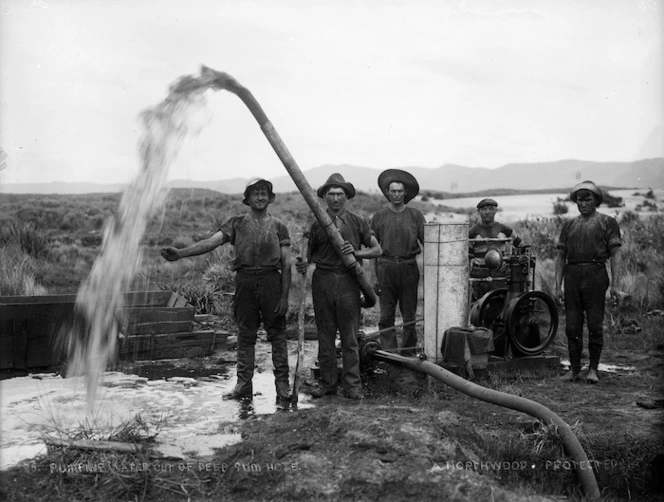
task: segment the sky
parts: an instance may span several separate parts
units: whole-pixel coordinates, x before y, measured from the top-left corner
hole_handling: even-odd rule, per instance
[[[434,168],[446,164],[494,168],[510,163],[576,159],[596,161],[629,161],[664,156],[664,0],[533,0],[473,1],[373,0],[357,1],[121,0],[0,0],[0,149],[0,183],[64,181],[126,183],[140,170],[137,146],[142,133],[139,113],[166,98],[169,85],[182,75],[198,74],[201,64],[230,74],[253,93],[302,170],[329,164],[349,164],[379,169],[414,166]],[[169,174],[169,179],[213,180],[280,176],[286,172],[246,107],[231,93],[207,91],[205,113],[196,118],[203,126],[197,135],[187,138]]]

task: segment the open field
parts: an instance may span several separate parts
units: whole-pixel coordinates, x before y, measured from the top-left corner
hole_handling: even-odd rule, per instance
[[[242,442],[187,457],[186,464],[194,467],[178,470],[182,460],[172,460],[172,472],[125,470],[99,473],[55,472],[50,467],[109,460],[75,450],[53,451],[0,473],[0,497],[9,500],[229,500],[441,500],[540,500],[581,499],[580,489],[555,432],[528,416],[479,401],[423,377],[382,363],[377,371],[366,373],[367,399],[357,404],[335,396],[291,413],[259,411],[269,391],[255,399],[259,410],[249,419],[231,423],[221,417],[227,406],[219,400],[219,425],[214,428],[215,399],[206,404],[212,429],[203,431],[203,437],[225,432],[242,435]],[[490,388],[536,400],[558,414],[573,427],[590,458],[595,461],[597,479],[606,500],[661,500],[664,452],[662,390],[664,375],[664,217],[661,212],[662,194],[642,191],[620,214],[625,253],[622,281],[631,302],[608,310],[605,322],[605,347],[599,385],[559,383],[556,370],[540,375],[478,375],[479,383]],[[0,195],[0,295],[43,293],[74,293],[99,252],[104,221],[116,209],[120,195],[51,196],[7,195]],[[239,197],[201,190],[172,192],[162,213],[153,220],[144,239],[144,264],[134,289],[173,289],[185,294],[200,311],[217,313],[224,328],[233,331],[233,324],[227,316],[233,276],[227,265],[230,250],[168,264],[157,255],[161,245],[185,246],[210,234],[228,217],[245,210]],[[545,290],[552,285],[555,244],[563,219],[552,215],[552,200],[547,213],[518,220],[513,225],[538,255],[538,287]],[[292,233],[295,257],[309,211],[298,194],[279,194],[271,212],[285,221]],[[209,357],[177,362],[200,374],[211,372],[226,376],[235,351],[226,349]],[[360,194],[351,203],[351,209],[367,217],[386,202],[381,196]],[[139,396],[150,390],[148,384],[126,388],[125,396],[138,415],[150,412]],[[154,467],[168,462],[145,455],[112,458],[122,467],[143,462]],[[269,346],[262,337],[258,344],[258,366],[265,376],[271,373]],[[562,325],[550,352],[565,358],[564,315],[561,310]],[[377,324],[378,308],[363,311],[363,327],[368,332]],[[417,203],[424,212],[442,219],[449,215],[430,201]],[[30,405],[39,411],[40,401],[57,410],[59,396],[40,396]],[[163,410],[181,414],[186,406],[175,395]],[[307,342],[307,369],[315,364],[316,342]],[[294,279],[291,302],[294,308],[299,279]],[[636,205],[660,209],[637,214]],[[165,384],[164,393],[178,386],[175,381]],[[288,342],[293,366],[295,341]],[[512,204],[498,198],[506,213]],[[198,392],[211,383],[200,379]],[[130,440],[151,445],[143,436]],[[518,468],[500,468],[505,462]]]

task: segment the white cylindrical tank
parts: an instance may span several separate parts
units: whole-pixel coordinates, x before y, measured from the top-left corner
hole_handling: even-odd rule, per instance
[[[443,336],[447,329],[454,326],[466,326],[468,322],[469,263],[468,256],[468,222],[454,222],[452,223],[425,223],[423,256],[424,266],[424,352],[429,360],[437,362],[442,361],[441,347]]]

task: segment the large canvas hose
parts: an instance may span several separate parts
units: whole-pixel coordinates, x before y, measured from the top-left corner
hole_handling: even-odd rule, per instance
[[[402,365],[419,372],[427,374],[439,380],[458,391],[475,398],[524,413],[534,417],[546,423],[550,422],[556,425],[567,454],[571,457],[574,463],[577,475],[583,488],[587,500],[594,500],[600,498],[600,493],[592,467],[585,452],[574,433],[566,422],[552,411],[543,405],[528,399],[487,388],[473,383],[429,361],[413,357],[406,357],[366,346],[366,355],[373,358]]]
[[[369,308],[375,305],[377,300],[375,293],[363,271],[362,267],[353,254],[343,254],[341,250],[344,240],[331,218],[318,202],[315,193],[262,108],[250,91],[241,85],[231,75],[202,66],[200,77],[187,79],[178,83],[178,89],[184,92],[192,88],[206,87],[221,90],[226,90],[238,96],[248,108],[260,126],[263,132],[321,226],[324,228],[343,263],[354,275],[358,283],[363,296],[362,301],[362,307]]]

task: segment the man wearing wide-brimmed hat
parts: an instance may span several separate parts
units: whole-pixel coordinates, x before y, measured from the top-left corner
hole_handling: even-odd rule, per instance
[[[342,382],[344,396],[350,399],[359,399],[363,397],[362,384],[360,376],[358,336],[360,317],[360,289],[352,270],[346,267],[324,228],[316,220],[311,227],[307,257],[296,265],[298,272],[305,273],[309,264],[313,262],[316,266],[312,279],[312,293],[319,345],[318,358],[320,367],[321,387],[310,391],[314,397],[337,394],[338,378],[335,341],[337,330],[340,334],[343,361]],[[328,214],[344,240],[342,254],[354,254],[360,264],[363,258],[374,258],[380,255],[381,248],[365,220],[345,208],[347,201],[355,196],[355,187],[336,172],[318,189],[317,194],[326,201]]]
[[[504,277],[507,272],[507,267],[503,265],[500,269],[490,269],[485,262],[485,256],[490,249],[498,249],[502,254],[506,247],[504,242],[482,240],[486,239],[508,239],[513,246],[519,246],[523,241],[512,228],[495,220],[498,204],[493,198],[484,198],[477,205],[477,210],[481,221],[469,229],[470,261],[470,278]],[[478,281],[472,283],[472,290],[474,299],[478,299],[491,290],[506,287],[505,281],[500,279],[486,282]]]
[[[374,214],[370,226],[382,248],[382,255],[376,259],[376,271],[380,296],[380,318],[379,322],[381,345],[384,350],[395,350],[399,348],[396,332],[393,328],[395,324],[396,308],[399,307],[404,325],[402,333],[401,352],[406,355],[414,353],[417,345],[417,336],[414,324],[417,307],[417,296],[420,273],[416,258],[423,246],[425,217],[420,210],[406,206],[419,193],[419,184],[413,175],[400,169],[387,169],[380,174],[377,181],[379,188],[390,204]]]
[[[275,198],[272,183],[262,178],[252,178],[246,185],[243,203],[251,208],[249,213],[231,218],[219,228],[215,234],[184,249],[165,248],[160,251],[165,259],[172,261],[209,252],[226,243],[234,246],[235,256],[231,266],[235,273],[234,315],[238,326],[237,382],[234,388],[223,396],[224,399],[236,399],[251,398],[255,356],[255,345],[259,326],[262,322],[272,346],[272,358],[274,369],[277,404],[280,408],[287,408],[290,402],[289,387],[289,373],[285,317],[288,307],[288,296],[291,280],[290,237],[286,225],[280,220],[270,215],[267,210]]]
[[[581,364],[583,324],[585,316],[588,333],[589,368],[585,379],[591,383],[598,383],[598,368],[603,345],[603,325],[605,306],[605,294],[610,285],[611,298],[617,302],[619,295],[618,287],[619,271],[621,263],[621,238],[619,225],[615,218],[598,212],[596,208],[603,202],[603,194],[597,185],[588,180],[575,185],[570,192],[570,199],[577,204],[580,215],[564,222],[557,246],[558,252],[556,263],[556,297],[565,303],[566,319],[566,332],[570,362],[570,369],[562,378],[566,381],[580,380]],[[608,260],[611,264],[611,279],[610,284],[606,266]]]

